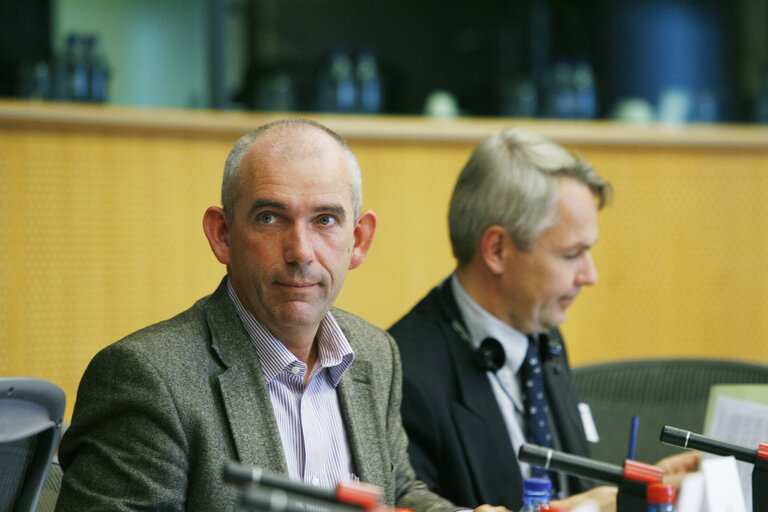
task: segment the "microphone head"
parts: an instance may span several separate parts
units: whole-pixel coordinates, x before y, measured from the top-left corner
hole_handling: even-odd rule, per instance
[[[475,362],[481,369],[494,372],[498,371],[505,364],[505,354],[502,345],[498,340],[489,337],[483,340],[481,344],[475,352],[474,357]]]
[[[660,441],[663,443],[686,448],[691,434],[691,432],[675,427],[664,425],[660,435]]]

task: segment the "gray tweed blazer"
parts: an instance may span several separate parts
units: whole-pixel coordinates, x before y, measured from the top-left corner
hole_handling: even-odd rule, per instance
[[[216,291],[178,316],[136,332],[102,350],[88,366],[79,387],[72,423],[62,440],[59,457],[65,471],[56,512],[111,511],[241,511],[238,488],[222,481],[223,464],[233,460],[284,474],[288,473],[276,422],[258,357],[226,293],[226,277]],[[455,511],[457,507],[428,491],[423,483],[417,480],[407,456],[407,439],[400,419],[401,371],[398,351],[390,335],[353,315],[334,308],[333,313],[355,351],[355,359],[338,386],[338,394],[356,472],[362,480],[382,487],[384,503],[423,512]]]

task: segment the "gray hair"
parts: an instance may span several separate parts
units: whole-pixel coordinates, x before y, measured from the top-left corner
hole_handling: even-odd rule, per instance
[[[279,120],[266,124],[247,133],[236,142],[229,154],[226,161],[223,175],[221,199],[223,208],[228,219],[233,220],[234,208],[239,192],[239,182],[242,161],[245,155],[259,138],[272,129],[282,126],[292,126],[318,129],[332,137],[342,149],[349,165],[352,203],[356,220],[359,215],[362,205],[362,181],[360,168],[357,159],[345,139],[329,128],[321,124],[311,120],[295,118]]]
[[[552,223],[552,209],[557,197],[557,177],[570,177],[586,185],[598,200],[598,210],[610,202],[612,194],[611,184],[600,177],[590,164],[544,137],[514,129],[507,129],[484,140],[475,150],[459,176],[451,198],[449,210],[449,229],[453,252],[460,266],[468,264],[474,255],[483,234],[491,225],[500,225],[507,231],[517,247],[522,250],[530,250],[537,239]]]

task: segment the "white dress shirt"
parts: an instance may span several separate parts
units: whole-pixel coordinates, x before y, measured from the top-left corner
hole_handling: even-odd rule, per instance
[[[339,482],[354,478],[351,454],[335,388],[354,359],[353,350],[330,311],[322,320],[315,339],[318,346],[318,355],[306,386],[304,380],[308,365],[299,360],[252,315],[242,304],[228,281],[227,286],[229,295],[241,320],[255,347],[263,370],[282,443],[289,474],[292,479],[306,482],[326,488],[334,488]]]

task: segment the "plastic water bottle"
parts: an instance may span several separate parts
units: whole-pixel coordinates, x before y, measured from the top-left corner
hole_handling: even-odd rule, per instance
[[[648,512],[674,512],[675,494],[675,489],[671,484],[657,483],[648,484],[647,491]]]
[[[595,117],[597,110],[597,103],[594,74],[591,65],[586,61],[578,61],[573,69],[572,80],[574,99],[574,117],[579,118],[590,119]]]
[[[78,34],[73,33],[68,35],[66,45],[65,57],[66,89],[66,100],[82,102],[88,100],[88,84],[89,80],[88,71],[88,63],[85,56],[85,50],[83,38]]]
[[[541,506],[549,504],[552,493],[552,484],[550,480],[545,478],[528,478],[523,481],[523,505],[519,512],[539,512]]]
[[[321,75],[318,85],[317,104],[317,109],[322,112],[354,112],[357,92],[352,61],[348,54],[342,50],[336,50],[331,55],[328,64]]]
[[[88,92],[87,99],[92,102],[102,103],[106,101],[108,81],[108,69],[105,61],[100,51],[98,35],[91,34],[84,37],[85,55],[88,73]]]
[[[364,49],[358,55],[356,67],[356,77],[359,91],[358,98],[359,101],[358,110],[360,112],[371,114],[380,112],[382,105],[381,83],[376,56],[372,49]]]

